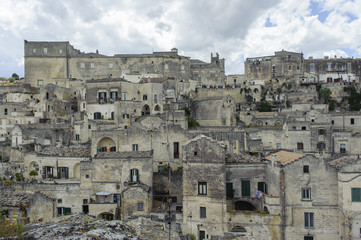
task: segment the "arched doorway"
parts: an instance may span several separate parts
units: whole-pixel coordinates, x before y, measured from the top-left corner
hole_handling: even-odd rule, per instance
[[[150,115],[150,108],[147,104],[143,106],[142,111],[142,115]]]
[[[252,211],[256,210],[256,207],[252,204],[246,201],[236,201],[235,204],[235,210],[241,210]]]
[[[158,111],[156,112],[160,111],[160,109],[159,105],[156,105],[154,109],[154,111]]]
[[[98,220],[106,220],[110,221],[114,219],[114,214],[113,214],[109,212],[104,212],[100,213],[97,217]]]

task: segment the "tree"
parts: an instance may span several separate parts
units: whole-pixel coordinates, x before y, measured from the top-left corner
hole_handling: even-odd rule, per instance
[[[329,103],[330,101],[332,92],[331,91],[329,88],[323,88],[321,89],[320,89],[319,93],[319,97],[324,100],[324,103]]]
[[[15,80],[19,80],[19,75],[15,73],[13,73],[11,77],[15,79]]]
[[[270,112],[272,111],[272,107],[270,103],[264,102],[262,102],[258,104],[257,103],[257,107],[260,112]]]
[[[30,170],[29,176],[33,177],[34,178],[36,176],[38,176],[38,172],[36,170],[32,170],[31,172]]]

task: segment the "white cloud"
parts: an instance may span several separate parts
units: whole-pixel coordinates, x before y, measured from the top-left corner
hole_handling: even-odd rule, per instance
[[[23,75],[23,64],[18,64],[23,55],[23,40],[52,41],[68,41],[82,51],[93,52],[97,49],[103,54],[110,55],[121,53],[148,53],[152,51],[162,51],[177,47],[181,54],[206,61],[210,61],[210,53],[218,52],[221,58],[226,58],[226,69],[228,74],[239,73],[244,69],[242,59],[253,56],[273,55],[276,50],[303,51],[306,56],[322,57],[326,54],[347,56],[344,48],[351,49],[353,53],[361,54],[361,47],[358,42],[361,37],[361,18],[361,0],[316,0],[319,12],[315,12],[311,8],[311,1],[285,0],[262,0],[258,1],[232,0],[225,2],[214,0],[184,0],[180,1],[170,0],[115,1],[111,0],[68,0],[58,1],[36,0],[2,0],[0,4],[0,42],[4,47],[0,49],[0,76],[9,76],[15,71]],[[321,23],[316,14],[327,16]]]

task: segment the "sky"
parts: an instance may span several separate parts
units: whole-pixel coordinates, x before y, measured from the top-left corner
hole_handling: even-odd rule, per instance
[[[224,58],[226,63],[226,74],[242,74],[244,70],[244,60],[248,57],[267,56],[283,49],[288,51],[303,52],[305,57],[321,58],[325,56],[361,57],[361,0],[226,0],[116,0],[0,0],[0,77],[9,77],[16,72],[20,77],[24,77],[24,40],[33,41],[69,41],[71,45],[83,52],[96,52],[109,56],[130,53],[138,54],[169,50],[174,47],[178,48],[179,54],[204,61],[210,62],[211,53],[219,53],[220,58]]]

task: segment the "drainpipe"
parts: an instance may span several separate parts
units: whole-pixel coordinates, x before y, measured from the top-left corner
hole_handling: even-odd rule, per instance
[[[284,174],[284,170],[282,169],[280,173],[281,183],[281,222],[282,220],[281,228],[282,226],[281,238],[282,240],[286,240],[285,235],[286,221],[285,204],[285,187]]]

